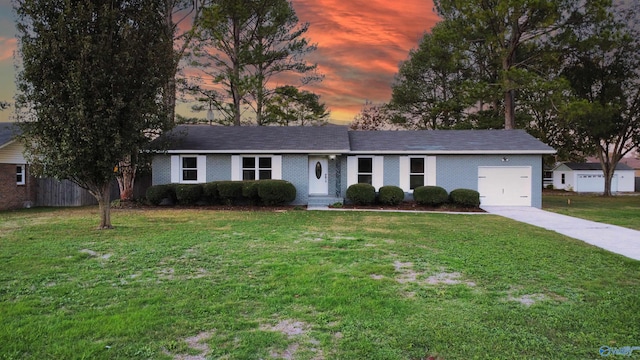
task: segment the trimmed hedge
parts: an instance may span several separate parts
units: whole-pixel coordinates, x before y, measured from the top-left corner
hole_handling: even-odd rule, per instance
[[[421,205],[432,206],[439,206],[449,201],[449,195],[445,189],[441,187],[437,186],[421,186],[414,189],[413,197],[417,204]]]
[[[176,198],[179,204],[184,205],[192,205],[198,202],[202,197],[203,193],[203,189],[201,184],[180,184],[175,187]]]
[[[450,199],[453,204],[464,207],[471,207],[476,208],[480,206],[480,196],[478,191],[467,189],[456,189],[450,192]]]
[[[242,198],[243,185],[243,181],[221,181],[217,183],[218,192],[221,200],[227,204],[233,204]]]
[[[379,190],[378,196],[378,200],[381,204],[390,205],[397,205],[404,201],[405,195],[404,191],[400,187],[394,186],[382,186]]]
[[[258,204],[260,201],[260,197],[258,193],[258,185],[259,181],[253,180],[243,181],[242,193],[242,197],[248,200],[253,204]]]
[[[261,180],[257,182],[257,189],[258,195],[262,203],[269,206],[288,204],[295,200],[296,196],[296,189],[294,185],[287,181],[281,180]]]
[[[218,203],[220,200],[220,196],[218,190],[218,183],[216,182],[210,182],[202,185],[204,198],[210,203],[213,204]]]
[[[173,184],[165,184],[163,185],[158,185],[150,186],[147,190],[145,195],[147,199],[151,204],[155,205],[159,205],[163,199],[168,198],[172,201],[175,201],[176,198]]]
[[[375,188],[372,185],[364,183],[352,184],[354,185],[349,186],[346,192],[346,198],[350,201],[357,205],[369,205],[374,203],[376,196]]]

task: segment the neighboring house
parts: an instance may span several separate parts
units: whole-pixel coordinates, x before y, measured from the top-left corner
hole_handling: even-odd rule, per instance
[[[298,191],[294,204],[327,205],[344,199],[347,187],[356,183],[370,183],[377,189],[384,185],[400,186],[409,198],[415,186],[438,185],[449,191],[459,188],[479,190],[483,205],[527,206],[541,207],[542,173],[542,155],[556,153],[553,149],[521,130],[461,130],[411,131],[349,131],[346,126],[298,127],[230,127],[199,125],[181,125],[163,138],[170,140],[167,150],[154,156],[152,164],[152,184],[183,183],[201,183],[223,180],[264,179],[283,179],[292,183]]]
[[[36,184],[35,179],[31,176],[29,167],[23,155],[23,146],[15,138],[19,131],[18,127],[13,123],[0,123],[0,210],[14,209],[33,206],[36,198]]]
[[[557,165],[553,172],[553,185],[555,189],[560,189],[578,192],[604,192],[604,176],[601,164],[598,162],[576,163],[572,162],[567,162]],[[628,166],[622,163],[618,163],[612,179],[611,192],[634,192],[634,170]]]
[[[628,166],[633,169],[634,169],[635,173],[635,190],[636,192],[640,192],[640,158],[625,158],[627,157],[620,159],[620,163],[622,163]]]

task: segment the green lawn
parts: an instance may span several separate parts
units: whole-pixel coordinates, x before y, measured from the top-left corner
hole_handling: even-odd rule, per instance
[[[543,209],[558,213],[600,222],[617,225],[637,230],[640,230],[640,196],[629,195],[625,196],[621,196],[605,197],[597,195],[589,195],[567,194],[557,195],[543,194]]]
[[[627,259],[551,232],[490,215],[475,215],[344,212],[220,212],[201,210],[115,210],[112,215],[116,230],[93,231],[98,219],[95,208],[59,210],[43,209],[0,213],[0,359],[179,359],[188,354],[204,359],[421,359],[431,355],[443,359],[571,359],[600,358],[599,347],[640,346],[640,262]]]

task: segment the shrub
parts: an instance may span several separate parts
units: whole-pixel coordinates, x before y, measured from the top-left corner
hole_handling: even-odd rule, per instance
[[[364,183],[352,184],[354,185],[349,186],[346,192],[346,198],[352,202],[357,205],[368,205],[372,204],[375,200],[376,194],[375,189],[372,185]]]
[[[248,181],[243,181],[242,194],[243,198],[244,198],[248,200],[253,204],[257,204],[260,202],[260,198],[258,192],[258,185],[259,181],[251,180],[246,180]]]
[[[218,190],[218,183],[216,182],[210,182],[202,185],[203,191],[203,195],[208,202],[214,204],[219,202],[220,200],[220,196]]]
[[[449,200],[449,196],[447,192],[444,188],[437,186],[421,186],[414,189],[413,196],[416,203],[420,205],[433,206],[439,206],[445,203]]]
[[[191,205],[197,203],[201,198],[203,193],[203,189],[201,184],[180,184],[175,187],[176,198],[179,204],[186,205]]]
[[[233,204],[237,202],[242,198],[243,182],[239,181],[219,181],[217,185],[218,192],[221,200],[227,204]]]
[[[176,200],[175,199],[175,194],[173,185],[167,184],[162,185],[157,185],[151,186],[147,189],[146,193],[146,197],[149,202],[154,205],[159,205],[163,199],[168,198],[172,201]]]
[[[378,196],[378,200],[381,204],[390,205],[397,205],[401,203],[404,199],[405,195],[404,190],[396,186],[382,186],[379,190]]]
[[[296,189],[294,185],[289,182],[282,180],[261,180],[257,182],[258,195],[261,201],[266,205],[278,205],[291,203],[296,197]]]
[[[478,191],[467,189],[457,189],[450,192],[450,199],[452,203],[459,206],[468,207],[474,207],[476,208],[480,206],[480,196]]]

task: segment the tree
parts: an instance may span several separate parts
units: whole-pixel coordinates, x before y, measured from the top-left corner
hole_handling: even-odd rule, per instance
[[[121,160],[148,144],[152,135],[169,126],[163,104],[162,89],[171,73],[171,41],[167,38],[162,13],[163,1],[137,0],[99,0],[52,2],[33,0],[15,0],[14,5],[18,18],[17,25],[23,66],[18,77],[18,114],[27,157],[35,174],[70,180],[89,191],[98,200],[100,211],[100,229],[111,228],[110,209],[110,185],[115,176],[114,169]]]
[[[404,118],[399,120],[395,117],[387,104],[374,104],[368,101],[363,106],[360,112],[355,117],[350,126],[350,130],[365,130],[369,131],[384,130],[394,130],[398,129],[398,123],[401,123],[404,127]]]
[[[531,79],[536,78],[538,73],[530,66],[540,61],[541,51],[546,44],[554,44],[572,24],[584,21],[586,8],[595,7],[599,1],[588,2],[588,6],[579,1],[567,0],[552,1],[540,0],[506,0],[502,1],[486,0],[461,1],[457,0],[436,0],[435,5],[438,15],[454,30],[458,37],[456,42],[464,46],[464,54],[471,77],[465,82],[464,86],[479,110],[483,110],[484,104],[489,104],[492,110],[504,112],[504,129],[512,129],[516,127],[516,94],[519,89],[525,88]],[[526,52],[522,51],[525,46],[529,47]],[[544,76],[536,81],[544,81]]]
[[[165,24],[165,36],[171,40],[173,52],[169,58],[171,62],[171,73],[164,86],[162,95],[167,113],[168,123],[175,123],[175,115],[177,81],[176,77],[180,68],[180,64],[193,37],[203,8],[207,0],[166,0],[161,8]],[[120,199],[127,201],[133,199],[133,192],[136,176],[140,162],[145,162],[145,159],[140,159],[141,154],[140,149],[136,149],[120,161],[117,168],[116,177],[120,191]],[[187,29],[181,31],[181,25]],[[189,22],[188,26],[184,25]]]
[[[461,52],[453,41],[457,35],[452,34],[447,22],[442,22],[435,25],[431,33],[426,33],[420,43],[418,49],[412,50],[409,54],[409,59],[402,63],[392,86],[392,97],[389,106],[401,114],[398,120],[404,127],[411,129],[429,129],[450,128],[463,120],[464,112],[471,104],[465,103],[465,95],[462,90],[462,83],[468,75],[461,57]]]
[[[631,152],[640,145],[640,43],[640,32],[634,28],[634,23],[628,23],[627,19],[637,19],[636,13],[610,7],[600,22],[586,24],[574,33],[568,59],[563,74],[570,83],[576,99],[565,107],[563,113],[567,129],[571,129],[576,140],[575,148],[587,155],[596,155],[601,163],[605,180],[604,196],[611,196],[611,183],[616,166],[622,157]]]
[[[273,93],[267,85],[274,76],[284,74],[311,75],[303,78],[303,82],[320,79],[314,72],[317,65],[308,65],[303,56],[316,49],[303,37],[308,29],[308,24],[299,25],[291,3],[284,0],[214,0],[210,6],[204,9],[200,30],[193,47],[194,64],[199,67],[206,76],[212,78],[215,85],[223,91],[224,96],[214,99],[213,104],[218,112],[230,119],[235,126],[241,125],[242,105],[252,107],[258,125],[263,125],[264,110],[269,98]]]
[[[307,91],[300,90],[293,86],[283,86],[275,89],[274,95],[267,104],[263,124],[277,124],[283,126],[302,126],[325,125],[330,114],[324,103],[320,103],[318,95]]]

